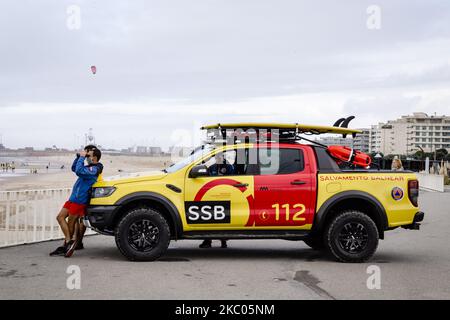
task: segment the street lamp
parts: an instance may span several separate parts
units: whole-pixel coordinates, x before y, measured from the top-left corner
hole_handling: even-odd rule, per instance
[[[383,158],[379,152],[373,157],[375,158],[378,165],[379,170],[381,166],[381,159]]]

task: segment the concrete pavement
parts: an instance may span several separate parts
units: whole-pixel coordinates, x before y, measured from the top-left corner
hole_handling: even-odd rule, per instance
[[[93,236],[85,240],[86,250],[76,252],[71,259],[47,256],[60,243],[50,242],[0,249],[0,299],[309,299],[450,299],[450,195],[446,193],[421,192],[421,209],[427,213],[421,231],[411,231],[399,229],[386,233],[386,240],[381,241],[377,252],[370,262],[362,264],[345,264],[335,262],[326,256],[310,249],[302,242],[275,240],[231,240],[228,249],[219,249],[219,242],[215,242],[213,249],[198,249],[198,241],[184,241],[172,242],[168,252],[159,262],[130,262],[124,259],[116,248],[113,237]],[[367,268],[372,265],[379,266],[381,273],[381,289],[368,290],[366,283],[368,277]],[[79,266],[81,273],[81,289],[69,290],[66,285],[68,277],[67,268],[72,265]]]

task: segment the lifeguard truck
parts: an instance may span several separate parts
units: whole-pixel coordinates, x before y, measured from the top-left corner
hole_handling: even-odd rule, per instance
[[[418,230],[425,214],[418,209],[419,186],[415,174],[409,171],[397,172],[385,171],[373,167],[368,156],[356,150],[335,147],[329,148],[308,139],[307,135],[324,134],[358,135],[359,131],[347,128],[351,118],[341,119],[332,126],[316,126],[296,124],[258,123],[219,124],[202,127],[207,133],[207,143],[194,150],[190,156],[162,171],[142,173],[107,178],[95,184],[85,220],[86,225],[101,233],[114,236],[119,250],[129,260],[152,261],[165,254],[171,240],[194,239],[282,239],[303,241],[315,250],[325,250],[340,262],[362,262],[368,260],[376,250],[380,239],[384,239],[386,231],[400,228]]]

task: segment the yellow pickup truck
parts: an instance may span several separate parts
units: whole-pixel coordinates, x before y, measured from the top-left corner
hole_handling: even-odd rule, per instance
[[[308,132],[323,133],[355,134],[359,131],[345,128],[274,124],[220,124],[204,128],[222,133],[238,127],[279,130],[277,142],[269,135],[265,135],[266,139],[253,141],[234,139],[231,143],[221,144],[216,141],[198,148],[188,157],[162,171],[142,173],[107,178],[94,184],[85,224],[100,233],[115,236],[117,247],[124,256],[131,260],[155,260],[164,254],[171,240],[192,239],[275,239],[300,240],[316,250],[326,250],[340,262],[362,262],[368,260],[374,253],[385,232],[399,227],[417,230],[425,214],[418,209],[419,186],[415,174],[409,171],[395,172],[364,168],[341,169],[324,147],[299,142],[298,134]],[[287,132],[291,132],[291,136],[282,136]]]

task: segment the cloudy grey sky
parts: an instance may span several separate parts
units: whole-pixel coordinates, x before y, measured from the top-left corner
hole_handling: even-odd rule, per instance
[[[176,143],[185,130],[194,133],[201,124],[231,121],[277,121],[316,124],[332,124],[336,118],[353,114],[357,116],[352,126],[361,127],[417,111],[450,115],[450,4],[449,0],[317,1],[281,0],[144,0],[126,1],[100,0],[72,1],[50,0],[3,0],[0,5],[0,130],[6,147],[45,146],[75,147],[89,127],[93,128],[98,142],[104,146],[118,148],[134,145],[158,144],[165,146]],[[373,15],[366,10],[371,5],[377,5],[381,11],[380,29],[368,29],[367,22]],[[80,9],[80,26],[74,29],[72,4]],[[97,74],[92,75],[90,65],[97,66]]]

